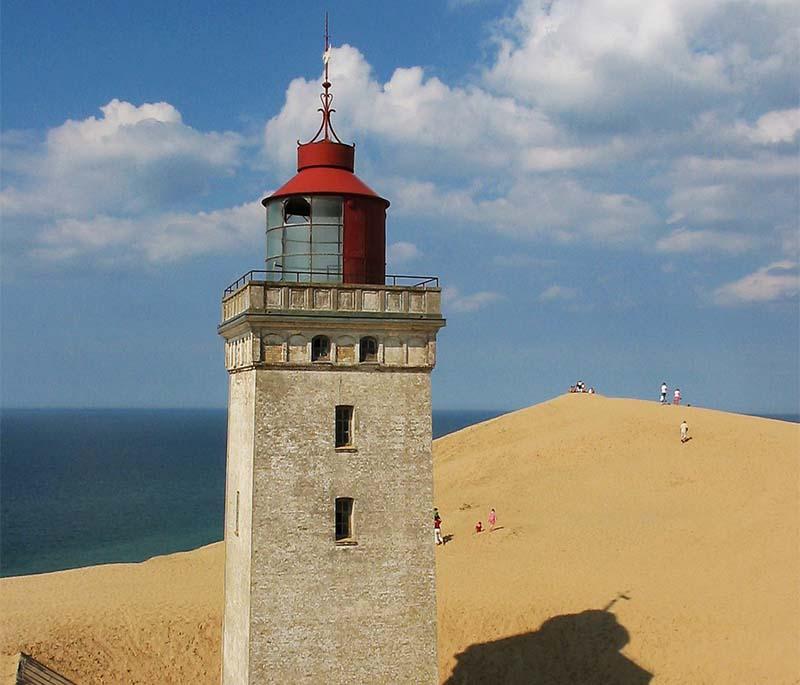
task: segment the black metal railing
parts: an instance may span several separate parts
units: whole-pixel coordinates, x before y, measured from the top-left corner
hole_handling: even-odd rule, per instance
[[[343,274],[339,272],[316,271],[268,270],[250,270],[226,288],[224,292],[225,295],[235,292],[251,281],[262,281],[276,283],[339,284],[343,284]],[[409,287],[425,289],[439,287],[439,277],[406,275],[386,275],[384,279],[384,285]],[[354,275],[348,272],[348,278],[353,279]],[[345,285],[357,285],[361,283],[351,283]]]

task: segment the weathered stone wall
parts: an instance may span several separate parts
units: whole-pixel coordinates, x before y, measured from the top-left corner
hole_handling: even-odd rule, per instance
[[[315,369],[310,366],[304,369],[259,369],[242,373],[256,375],[255,440],[251,584],[250,683],[437,683],[437,674],[432,513],[430,370],[401,369],[354,373],[333,368]],[[334,537],[334,502],[337,497],[353,497],[354,544],[336,544]],[[352,449],[334,448],[334,417],[336,404],[354,405],[354,436]]]
[[[226,341],[226,365],[231,375],[226,518],[226,595],[223,684],[232,685],[268,683],[437,683],[436,620],[433,549],[430,373],[436,362],[436,333],[442,325],[439,288],[249,283],[223,299],[223,321],[219,329]],[[345,544],[335,541],[335,498],[353,498],[353,538]],[[354,406],[353,446],[335,448],[335,407],[341,404]],[[312,339],[319,334],[330,338],[329,356],[312,362]],[[368,362],[360,362],[360,344],[366,335],[377,343]],[[239,491],[239,535],[235,535],[235,492]]]
[[[225,599],[223,642],[223,683],[248,683],[250,619],[250,586],[252,482],[255,431],[256,375],[252,370],[229,375],[229,384],[225,517]]]

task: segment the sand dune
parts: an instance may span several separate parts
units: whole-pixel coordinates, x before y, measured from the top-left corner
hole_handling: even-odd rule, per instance
[[[794,425],[695,408],[683,408],[585,395],[569,395],[439,439],[435,459],[436,500],[454,540],[438,552],[440,672],[445,679],[454,667],[460,683],[471,671],[468,646],[531,631],[555,617],[601,610],[622,593],[611,609],[628,636],[621,654],[662,683],[796,683],[800,677],[800,562],[798,471],[800,429]],[[566,631],[603,644],[594,653],[606,655],[617,632],[606,615],[599,615],[595,626],[567,626]],[[502,530],[476,535],[468,531],[495,506]],[[517,670],[496,682],[529,682],[514,676],[525,670],[525,658],[505,663]],[[572,651],[581,649],[564,637],[554,649],[579,662]],[[693,440],[681,445],[678,425],[685,417]],[[564,663],[558,678],[541,682],[570,682],[570,663]]]
[[[440,676],[447,683],[800,683],[800,426],[696,408],[663,407],[655,403],[570,394],[453,434],[434,443],[436,503],[442,513],[448,544],[437,549]],[[111,565],[0,581],[2,622],[1,653],[28,652],[81,683],[218,683],[223,566],[223,546],[216,544],[192,552],[161,557],[139,564]],[[475,535],[473,525],[494,506],[498,513],[498,530]],[[693,440],[681,445],[678,425],[686,418]]]
[[[0,579],[0,607],[3,619],[0,652],[5,656],[23,650],[80,685],[138,683],[218,683],[224,568],[224,551],[221,542],[189,552],[158,557],[139,564],[111,564],[53,573]]]

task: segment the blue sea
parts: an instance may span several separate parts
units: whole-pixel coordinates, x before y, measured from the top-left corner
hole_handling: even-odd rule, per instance
[[[112,562],[136,562],[158,555],[192,549],[222,539],[226,444],[226,410],[62,410],[3,410],[0,420],[0,576],[31,574]],[[434,438],[504,413],[499,411],[434,411]]]

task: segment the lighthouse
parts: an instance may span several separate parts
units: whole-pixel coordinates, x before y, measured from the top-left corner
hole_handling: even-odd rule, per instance
[[[297,174],[264,200],[266,224],[264,269],[246,273],[223,292],[220,333],[224,339],[229,388],[225,510],[225,595],[222,667],[223,685],[266,683],[437,683],[436,630],[432,481],[430,376],[436,361],[436,334],[443,325],[438,279],[385,274],[387,201],[355,175],[355,146],[343,143],[333,130],[327,30],[320,128],[310,141],[297,144]]]

